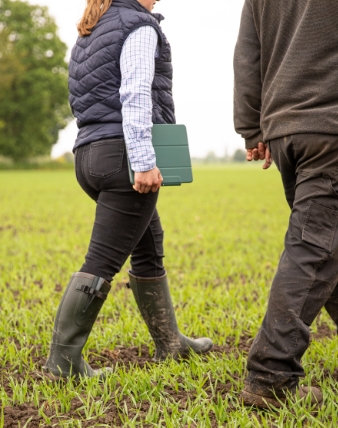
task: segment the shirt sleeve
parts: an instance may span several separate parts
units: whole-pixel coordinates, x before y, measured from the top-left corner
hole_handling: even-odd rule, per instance
[[[242,135],[246,142],[246,148],[252,148],[257,147],[257,143],[262,141],[263,138],[260,126],[261,106],[261,93],[262,89],[261,76],[261,52],[260,54],[261,47],[254,21],[251,0],[246,0],[243,9],[239,33],[234,56],[234,73],[235,77],[234,88],[234,123],[236,132]]]
[[[136,172],[143,172],[153,169],[156,165],[156,158],[152,142],[151,129],[152,131],[152,87],[155,71],[155,58],[157,54],[158,35],[155,29],[148,25],[139,28],[132,32],[126,40],[123,46],[120,59],[121,78],[120,99],[122,105],[123,129],[128,155],[132,170]]]

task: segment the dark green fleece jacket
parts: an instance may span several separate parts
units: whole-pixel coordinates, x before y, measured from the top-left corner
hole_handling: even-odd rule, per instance
[[[234,61],[235,80],[234,95],[234,117],[235,129],[246,141],[246,148],[256,147],[258,142],[295,134],[313,133],[338,134],[338,0],[245,0],[238,39],[235,50]]]

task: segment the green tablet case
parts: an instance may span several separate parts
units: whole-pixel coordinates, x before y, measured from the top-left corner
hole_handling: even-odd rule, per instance
[[[152,141],[156,155],[156,165],[160,170],[163,177],[163,186],[177,186],[183,183],[189,183],[193,181],[191,162],[188,141],[187,133],[185,125],[163,124],[154,124],[152,130]],[[128,159],[130,181],[134,185],[134,172],[132,171]]]

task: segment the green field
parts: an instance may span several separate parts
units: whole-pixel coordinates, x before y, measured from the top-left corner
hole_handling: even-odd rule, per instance
[[[180,330],[188,336],[211,336],[216,346],[207,357],[192,356],[188,361],[176,362],[168,359],[165,363],[156,364],[151,361],[154,347],[130,291],[126,287],[128,262],[112,283],[112,290],[101,312],[85,349],[85,357],[94,366],[112,366],[114,371],[103,384],[94,379],[75,381],[52,381],[41,374],[41,367],[46,360],[56,310],[70,276],[82,266],[92,227],[95,205],[80,189],[71,171],[0,171],[0,427],[195,427],[336,427],[338,423],[337,385],[338,375],[337,365],[338,343],[334,331],[335,327],[326,314],[322,313],[312,327],[312,343],[303,360],[306,374],[303,384],[319,384],[323,389],[325,405],[315,414],[308,404],[291,401],[282,410],[265,412],[243,407],[237,399],[245,378],[246,356],[253,338],[257,332],[266,308],[268,292],[282,249],[289,213],[277,170],[262,171],[258,165],[195,167],[193,184],[175,188],[162,188],[158,206],[165,234],[165,262]]]

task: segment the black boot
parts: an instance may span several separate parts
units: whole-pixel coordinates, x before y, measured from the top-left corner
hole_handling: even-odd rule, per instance
[[[168,286],[166,274],[161,277],[149,278],[136,277],[129,272],[129,286],[132,290],[139,309],[144,320],[155,343],[156,349],[154,361],[164,360],[167,356],[171,356],[175,359],[178,357],[184,357],[188,356],[191,350],[199,354],[207,353],[212,347],[213,343],[209,338],[191,339],[181,334],[178,329],[173,306]]]
[[[97,375],[104,379],[105,374],[103,370],[94,370],[82,359],[82,350],[86,342],[100,310],[111,288],[110,284],[102,278],[81,272],[73,274],[59,306],[55,321],[52,342],[49,357],[43,370],[62,377],[74,376],[79,377],[78,375],[92,377]]]

